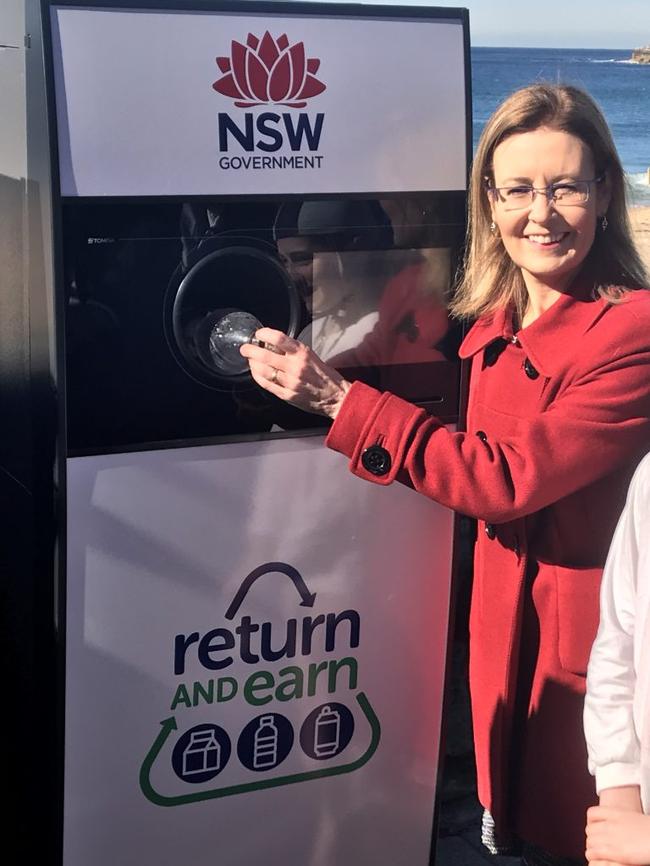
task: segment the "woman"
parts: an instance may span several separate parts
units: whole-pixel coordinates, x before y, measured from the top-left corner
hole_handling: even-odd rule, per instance
[[[352,472],[382,485],[400,479],[428,496],[479,521],[470,627],[470,678],[479,796],[484,808],[484,840],[493,852],[523,841],[526,864],[584,863],[584,814],[595,799],[581,727],[587,660],[598,622],[598,589],[607,549],[632,471],[650,441],[650,292],[640,290],[647,280],[629,234],[623,172],[605,121],[590,97],[571,86],[534,85],[516,92],[499,107],[484,129],[472,169],[468,255],[464,275],[453,306],[456,314],[478,318],[459,351],[472,362],[466,433],[453,433],[415,406],[359,383],[350,384],[301,345],[278,332],[263,328],[257,335],[274,350],[244,346],[254,379],[271,393],[335,420],[326,443],[349,457]]]

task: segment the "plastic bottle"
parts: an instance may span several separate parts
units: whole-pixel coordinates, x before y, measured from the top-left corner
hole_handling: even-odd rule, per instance
[[[275,766],[277,762],[278,752],[278,730],[274,723],[274,718],[272,714],[260,717],[259,725],[254,735],[253,764],[254,769],[261,769]]]

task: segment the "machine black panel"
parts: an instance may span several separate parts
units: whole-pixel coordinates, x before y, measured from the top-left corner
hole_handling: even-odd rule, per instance
[[[289,408],[257,387],[244,367],[237,369],[238,350],[230,346],[232,363],[222,365],[214,340],[224,316],[242,310],[262,324],[284,330],[311,345],[318,354],[346,374],[426,405],[446,421],[456,420],[458,397],[458,326],[449,323],[446,306],[464,235],[464,193],[442,193],[366,200],[129,202],[70,200],[63,203],[67,425],[68,452],[79,453],[217,437],[237,437],[325,427],[323,419]]]

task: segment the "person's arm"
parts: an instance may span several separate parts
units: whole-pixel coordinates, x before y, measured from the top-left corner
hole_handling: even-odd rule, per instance
[[[486,437],[449,431],[438,419],[428,416],[425,411],[388,393],[381,394],[359,383],[353,384],[345,401],[340,404],[327,440],[328,446],[349,456],[351,471],[363,478],[384,485],[403,479],[418,491],[459,512],[497,524],[530,514],[591,484],[628,462],[650,439],[650,345],[626,354],[612,352],[611,360],[579,376],[544,413],[528,418],[518,418],[511,434],[498,436],[486,429]],[[364,451],[378,444],[390,455],[390,471],[376,476],[364,466]]]
[[[645,578],[638,568],[643,545],[650,543],[646,521],[650,515],[650,457],[646,457],[639,466],[630,485],[626,503],[615,532],[606,564],[601,585],[599,629],[592,650],[588,669],[584,719],[590,771],[596,778],[596,784],[601,806],[642,811],[639,791],[640,777],[640,745],[635,729],[633,712],[636,681],[634,651],[634,636],[639,581]]]
[[[607,343],[599,347],[599,358],[609,359],[600,363],[577,355],[582,365],[572,383],[544,414],[518,419],[511,435],[494,437],[488,429],[486,440],[471,433],[454,433],[422,409],[388,393],[381,393],[358,382],[351,386],[308,349],[277,331],[262,328],[256,335],[276,351],[248,345],[241,347],[256,381],[272,393],[308,411],[322,412],[335,420],[327,440],[328,446],[349,456],[351,471],[363,478],[384,485],[400,480],[451,509],[498,524],[536,511],[587,486],[622,466],[650,440],[650,331],[631,315],[622,330],[610,335]],[[378,444],[390,457],[388,470],[375,474],[365,466],[364,451]]]
[[[643,546],[648,543],[647,522],[650,511],[650,456],[640,464],[631,483],[625,507],[619,521],[610,550],[601,587],[601,621],[589,664],[584,718],[590,770],[595,776],[601,805],[587,811],[586,854],[591,866],[627,864],[650,865],[650,817],[643,814],[640,792],[640,745],[634,729],[633,706],[635,684],[634,661],[634,630],[637,596],[640,582],[647,578],[638,567]]]
[[[643,813],[639,784],[628,784],[604,788],[599,791],[599,802],[601,807],[631,811],[639,813]],[[635,771],[632,775],[636,775]]]

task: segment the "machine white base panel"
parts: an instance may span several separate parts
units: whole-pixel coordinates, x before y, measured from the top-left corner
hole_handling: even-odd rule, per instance
[[[448,622],[453,514],[398,484],[386,489],[360,481],[348,472],[345,458],[324,449],[320,436],[69,459],[67,470],[68,518],[64,866],[235,866],[264,863],[292,866],[426,866],[430,859]]]

